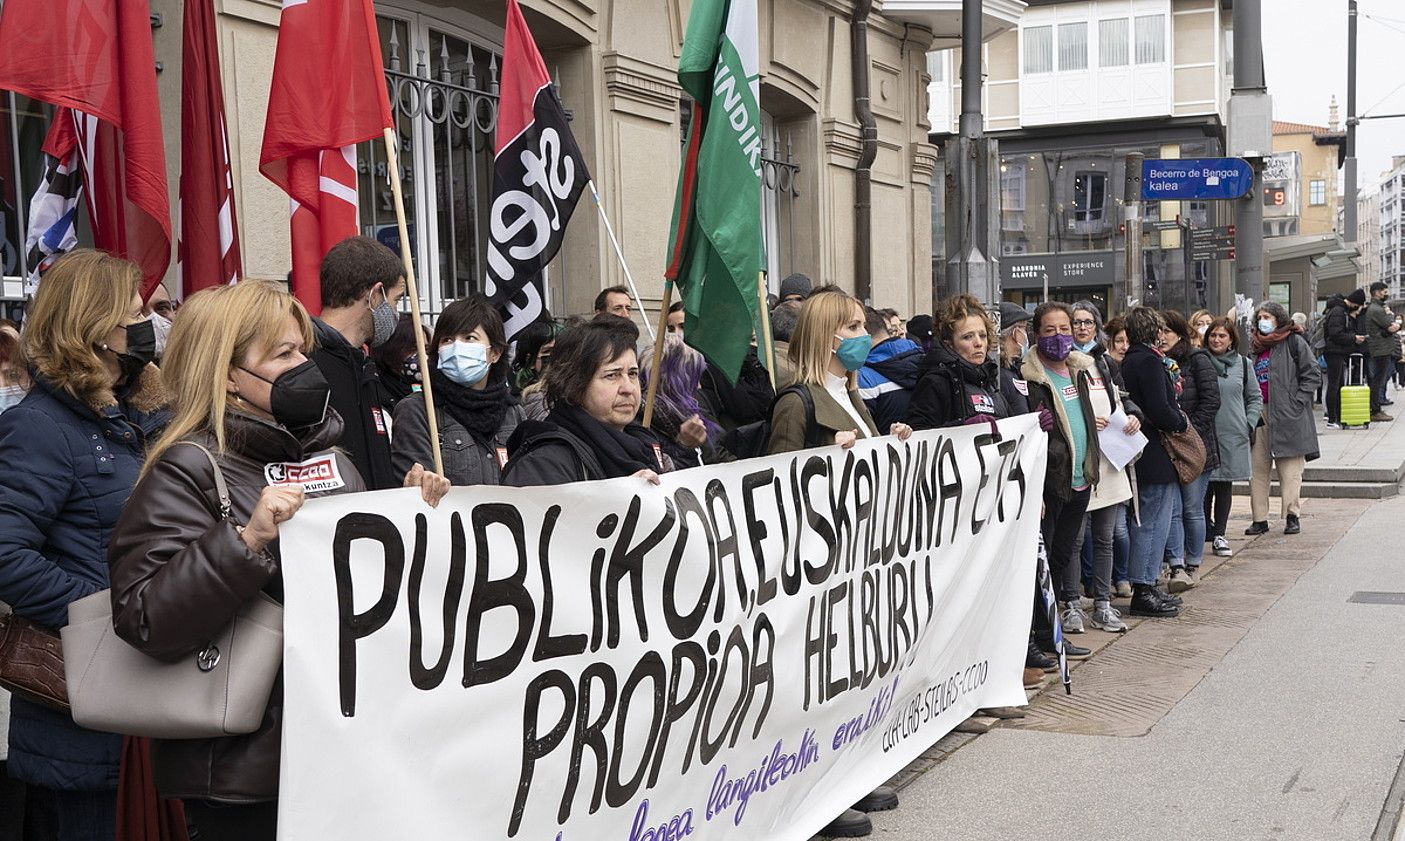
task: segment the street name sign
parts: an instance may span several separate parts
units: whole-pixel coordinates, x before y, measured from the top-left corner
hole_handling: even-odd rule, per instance
[[[1253,170],[1246,160],[1238,158],[1192,158],[1188,159],[1150,159],[1144,161],[1142,176],[1142,199],[1148,201],[1177,200],[1227,200],[1240,198],[1251,190],[1253,183]]]

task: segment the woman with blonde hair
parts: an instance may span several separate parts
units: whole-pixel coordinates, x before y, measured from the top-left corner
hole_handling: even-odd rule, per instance
[[[177,413],[152,453],[110,540],[109,555],[115,631],[126,641],[155,658],[171,661],[199,652],[260,591],[282,601],[278,527],[296,514],[306,497],[355,492],[366,487],[349,457],[334,448],[344,429],[341,417],[329,405],[329,385],[308,355],[313,345],[313,324],[300,302],[270,282],[250,281],[201,291],[186,302],[176,320],[162,363]],[[157,789],[163,797],[184,798],[188,817],[203,839],[275,839],[282,697],[276,687],[257,732],[215,739],[153,741],[152,754]],[[414,464],[404,480],[434,506],[448,489],[448,481]],[[232,505],[228,517],[218,511],[217,474],[225,482]]]
[[[0,415],[0,529],[0,597],[17,615],[56,630],[67,624],[69,603],[109,586],[106,545],[137,478],[146,444],[167,420],[159,372],[150,363],[155,351],[154,327],[142,317],[141,272],[134,264],[98,251],[80,249],[59,258],[45,274],[29,313],[22,343],[33,386],[23,402]],[[52,818],[60,841],[113,838],[116,822],[116,795],[122,737],[79,728],[68,715],[16,698],[12,701],[7,768],[9,776],[30,784],[36,808]]]
[[[833,444],[849,448],[859,439],[882,435],[857,392],[856,373],[866,361],[873,342],[865,329],[865,314],[859,301],[844,293],[835,291],[818,293],[806,299],[789,343],[788,356],[795,368],[795,384],[778,395],[772,413],[768,451],[774,454]],[[905,423],[893,423],[888,431],[905,440],[913,430]]]
[[[1188,323],[1190,328],[1189,339],[1192,347],[1201,348],[1206,347],[1205,338],[1211,324],[1215,320],[1215,316],[1207,310],[1201,309],[1193,313]]]

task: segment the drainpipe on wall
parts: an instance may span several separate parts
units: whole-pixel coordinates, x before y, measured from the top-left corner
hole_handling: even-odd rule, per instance
[[[851,61],[855,116],[860,126],[861,149],[855,172],[855,296],[866,303],[871,303],[872,293],[872,167],[877,153],[877,137],[876,124],[870,105],[870,64],[868,50],[868,18],[872,9],[872,0],[857,0],[851,19]]]

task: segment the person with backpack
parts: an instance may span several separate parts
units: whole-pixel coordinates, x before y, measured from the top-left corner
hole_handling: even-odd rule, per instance
[[[1341,429],[1341,392],[1344,374],[1350,356],[1364,350],[1365,337],[1357,334],[1356,319],[1365,302],[1365,290],[1357,288],[1345,297],[1337,293],[1328,299],[1324,313],[1318,320],[1314,328],[1312,343],[1314,353],[1324,357],[1326,364],[1326,385],[1324,400],[1327,428]]]
[[[856,373],[867,361],[873,340],[866,330],[864,306],[856,299],[842,292],[831,291],[815,294],[805,300],[789,344],[788,355],[795,369],[796,385],[783,390],[772,406],[767,451],[773,455],[833,444],[849,449],[861,438],[877,437],[881,434],[857,390]],[[895,790],[881,785],[846,810],[819,833],[829,837],[860,837],[872,834],[872,823],[866,812],[892,810],[899,804]],[[889,426],[888,432],[905,441],[913,431],[907,423],[895,422]]]
[[[858,393],[856,373],[867,361],[873,340],[866,330],[862,303],[842,292],[822,292],[805,300],[787,351],[795,370],[797,388],[786,389],[772,406],[767,452],[774,454],[833,444],[848,448],[861,438],[877,437],[882,433]],[[893,422],[887,431],[905,440],[913,428],[904,422]]]
[[[1011,388],[1008,396],[1002,386],[1005,380],[1014,380],[1014,374],[1001,368],[988,353],[998,341],[993,323],[984,307],[974,295],[962,294],[943,301],[934,329],[936,342],[922,362],[917,383],[909,407],[907,419],[914,429],[930,429],[1008,417],[1029,411],[1024,395]],[[1051,429],[1053,417],[1046,413],[1040,417]]]

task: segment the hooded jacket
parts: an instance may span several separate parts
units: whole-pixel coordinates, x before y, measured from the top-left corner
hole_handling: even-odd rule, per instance
[[[0,598],[18,615],[56,630],[67,624],[68,604],[109,586],[106,546],[138,477],[147,444],[169,420],[159,373],[149,365],[133,390],[118,405],[96,409],[38,375],[26,399],[0,416],[0,531]],[[92,791],[116,789],[122,737],[80,728],[70,716],[17,698],[12,699],[7,772],[13,778],[50,789]]]
[[[873,418],[881,435],[887,432],[893,423],[903,422],[908,415],[912,390],[917,384],[924,355],[922,348],[915,342],[905,339],[894,338],[885,341],[872,348],[865,364],[858,372],[858,392]]]
[[[978,414],[1004,418],[1014,414],[1003,392],[1002,381],[1005,374],[992,359],[978,366],[961,358],[945,344],[935,344],[922,362],[920,376],[910,402],[907,421],[913,428],[921,430],[962,425],[971,417]]]
[[[1071,427],[1062,399],[1054,393],[1054,387],[1036,351],[1025,355],[1021,368],[1029,389],[1028,401],[1031,410],[1037,411],[1041,405],[1048,407],[1057,421],[1049,434],[1048,463],[1045,478],[1045,494],[1061,501],[1072,499],[1073,458],[1074,450]],[[1074,350],[1066,359],[1070,374],[1079,393],[1079,403],[1083,416],[1087,440],[1083,461],[1083,476],[1095,488],[1099,480],[1101,455],[1091,401],[1092,380],[1097,370],[1091,356]]]
[[[170,662],[195,654],[226,626],[246,602],[261,592],[283,601],[278,541],[255,554],[241,539],[237,525],[247,523],[263,490],[290,466],[316,459],[335,477],[336,486],[307,494],[311,498],[366,489],[354,463],[340,450],[330,450],[342,434],[343,422],[331,408],[321,424],[295,434],[271,422],[233,411],[225,415],[227,450],[219,454],[213,435],[204,433],[192,438],[215,453],[232,501],[231,520],[220,519],[213,470],[204,452],[182,443],[166,449],[137,484],[113,533],[108,552],[115,633],[151,657]],[[153,740],[151,752],[157,789],[163,797],[195,798],[240,803],[277,799],[283,704],[281,674],[256,733],[207,740]]]
[[[1324,314],[1323,337],[1325,345],[1323,354],[1329,356],[1346,356],[1365,349],[1365,344],[1358,345],[1356,341],[1356,319],[1348,312],[1347,303],[1342,295],[1335,294],[1328,300]]]

